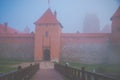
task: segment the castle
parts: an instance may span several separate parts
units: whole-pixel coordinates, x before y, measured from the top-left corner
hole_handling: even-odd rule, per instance
[[[120,42],[120,6],[111,18],[112,24],[112,33],[62,33],[62,29],[63,27],[61,23],[56,19],[56,14],[55,12],[54,15],[49,7],[44,14],[34,23],[35,25],[35,33],[22,33],[10,27],[9,27],[7,23],[3,24],[0,24],[0,58],[9,59],[31,60],[38,61],[55,61],[59,62],[60,60],[63,61],[74,61],[84,63],[102,63],[106,61],[106,62],[115,63],[119,63],[120,59],[119,56],[120,56],[119,52]],[[111,55],[112,57],[109,56]],[[114,57],[114,61],[113,59]]]

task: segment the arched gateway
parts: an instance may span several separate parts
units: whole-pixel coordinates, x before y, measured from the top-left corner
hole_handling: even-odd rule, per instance
[[[44,49],[43,54],[43,60],[45,61],[49,61],[50,59],[50,49]]]
[[[42,18],[39,18],[35,23],[35,27],[36,25],[35,30],[35,48],[34,52],[35,50],[34,59],[35,61],[39,61],[43,60],[47,61],[45,60],[49,61],[47,60],[52,61],[59,61],[60,45],[61,29],[62,27],[58,20],[56,18],[56,14],[53,14],[50,8],[48,8],[48,10],[43,14],[44,15],[40,17]]]

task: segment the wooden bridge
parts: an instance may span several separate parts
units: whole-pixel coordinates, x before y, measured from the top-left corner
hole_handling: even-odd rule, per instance
[[[61,75],[59,75],[61,74],[54,69],[54,64],[50,62],[41,62],[40,64],[40,68],[37,72],[32,78],[31,80],[64,80],[64,77]]]
[[[7,74],[2,75],[0,76],[0,80],[67,80],[65,79],[70,80],[116,80],[118,79],[114,79],[110,77],[100,74],[91,72],[85,71],[85,68],[83,67],[80,69],[76,69],[65,65],[61,65],[56,63],[57,64],[54,64],[50,62],[41,62],[40,65],[40,67],[38,63],[33,64],[29,64],[31,65],[27,67],[22,69],[19,65],[18,70],[11,72]]]

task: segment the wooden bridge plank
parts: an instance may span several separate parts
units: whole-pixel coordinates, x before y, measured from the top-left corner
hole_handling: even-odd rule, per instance
[[[63,76],[59,74],[56,70],[52,69],[40,69],[32,78],[31,80],[64,80]]]

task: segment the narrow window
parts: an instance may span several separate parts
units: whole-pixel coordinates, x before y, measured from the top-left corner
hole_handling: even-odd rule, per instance
[[[48,32],[47,33],[46,31],[45,36],[48,37]]]

